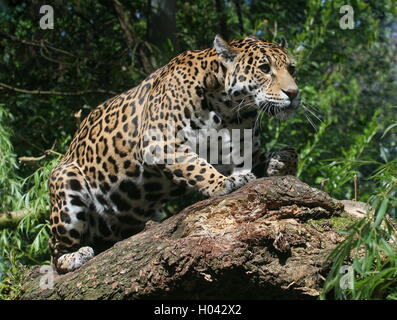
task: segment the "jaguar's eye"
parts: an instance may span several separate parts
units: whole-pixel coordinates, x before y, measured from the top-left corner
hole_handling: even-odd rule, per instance
[[[291,75],[295,75],[296,69],[296,67],[291,65],[289,66],[288,67],[288,71]]]
[[[270,68],[269,64],[263,64],[259,66],[259,68],[262,72],[267,73],[271,72],[270,71]]]

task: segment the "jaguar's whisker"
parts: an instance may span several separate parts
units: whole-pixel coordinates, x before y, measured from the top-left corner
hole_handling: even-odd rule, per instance
[[[315,130],[316,131],[317,131],[317,127],[316,126],[311,119],[309,115],[305,112],[304,113],[304,114],[309,123],[310,123]]]
[[[302,107],[305,108],[303,109],[311,113],[318,121],[323,122],[323,120],[317,116],[314,112],[315,111],[313,111],[307,106],[303,104],[302,103]]]

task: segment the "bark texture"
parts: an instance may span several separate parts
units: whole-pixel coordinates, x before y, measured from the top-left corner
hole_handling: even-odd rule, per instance
[[[332,230],[320,232],[305,222],[309,219],[328,218],[343,212],[343,204],[317,189],[312,188],[295,177],[286,176],[258,179],[229,195],[214,197],[197,203],[161,223],[150,222],[144,231],[118,243],[113,247],[97,256],[75,272],[64,275],[55,274],[54,289],[41,289],[39,284],[43,277],[38,268],[31,271],[24,287],[23,299],[313,299],[319,295],[328,267],[324,262],[325,257],[342,238]]]

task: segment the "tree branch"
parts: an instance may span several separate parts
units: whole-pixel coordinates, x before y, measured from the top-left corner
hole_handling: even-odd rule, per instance
[[[26,45],[33,46],[45,49],[52,49],[52,50],[62,54],[70,56],[70,57],[79,58],[79,57],[74,54],[62,49],[57,48],[47,43],[43,40],[39,42],[37,41],[30,41],[22,39],[20,39],[1,30],[0,31],[0,35],[10,40],[21,43]]]
[[[112,0],[115,11],[122,30],[123,32],[126,44],[132,55],[137,49],[139,59],[141,60],[143,72],[147,75],[153,72],[154,68],[151,63],[147,56],[147,53],[142,45],[144,42],[140,40],[137,36],[134,31],[131,23],[132,19],[130,10],[127,9],[120,0]]]
[[[0,213],[0,230],[7,228],[9,228],[13,225],[17,225],[23,218],[29,214],[29,210],[27,209],[23,209],[21,210],[5,212]]]
[[[11,86],[4,83],[0,82],[0,87],[10,90],[15,92],[28,94],[45,95],[55,95],[74,96],[78,96],[87,94],[98,93],[110,94],[114,95],[118,94],[116,92],[102,89],[94,89],[84,90],[72,92],[54,91],[38,90],[31,90],[23,89]]]

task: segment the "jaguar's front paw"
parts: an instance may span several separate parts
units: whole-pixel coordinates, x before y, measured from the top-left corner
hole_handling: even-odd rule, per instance
[[[266,156],[266,176],[272,176],[296,175],[297,169],[298,157],[298,153],[294,148],[290,147],[285,147],[277,151],[268,152]]]
[[[225,183],[225,187],[224,194],[227,194],[240,188],[246,184],[250,181],[255,180],[256,178],[254,174],[250,172],[246,172],[244,173],[234,173],[230,176],[226,178]]]
[[[57,266],[56,267],[59,273],[65,273],[73,271],[79,268],[88,261],[94,257],[94,252],[92,248],[87,246],[85,247],[81,247],[78,251],[71,253],[65,254],[60,257],[57,262]]]

